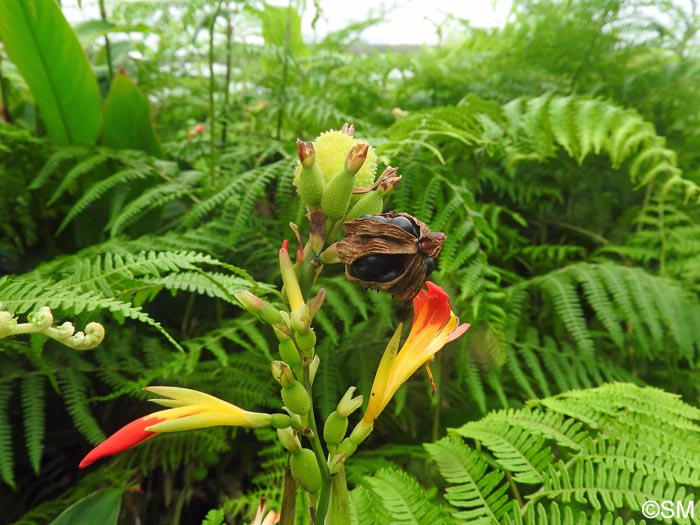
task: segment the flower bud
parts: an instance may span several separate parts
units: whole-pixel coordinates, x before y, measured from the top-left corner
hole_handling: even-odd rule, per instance
[[[288,244],[286,240],[279,252],[280,269],[284,287],[284,291],[287,297],[291,310],[296,311],[300,309],[304,303],[297,276],[288,253]]]
[[[324,191],[325,183],[324,177],[320,170],[316,164],[314,147],[312,142],[304,142],[297,139],[297,149],[301,165],[301,170],[295,178],[294,184],[301,199],[311,208],[318,208]]]
[[[303,450],[301,444],[295,431],[290,427],[284,428],[278,428],[277,431],[278,438],[283,447],[293,455],[299,454]]]
[[[324,302],[326,293],[324,288],[321,288],[318,292],[307,304],[309,310],[309,314],[311,321],[313,319],[320,309]]]
[[[337,412],[343,416],[347,417],[360,407],[362,406],[363,400],[363,396],[352,397],[356,389],[357,388],[353,386],[348,389],[339,402],[337,406]]]
[[[280,311],[268,304],[258,297],[247,290],[242,290],[233,294],[241,304],[243,308],[252,313],[259,316],[267,323],[271,325],[284,323]]]
[[[288,364],[282,361],[272,361],[270,365],[271,373],[273,377],[283,388],[290,387],[295,383],[294,375],[291,369]]]
[[[283,386],[281,393],[282,399],[286,407],[293,413],[301,415],[307,414],[311,408],[311,401],[308,393],[305,387],[298,381],[294,381],[290,386]]]
[[[290,469],[293,476],[296,481],[301,488],[309,492],[314,493],[320,490],[322,482],[321,472],[315,456],[312,450],[308,449],[302,449],[299,453],[290,456]]]
[[[298,309],[291,312],[290,316],[291,328],[297,332],[302,332],[300,333],[308,332],[310,328],[310,321],[311,323],[309,307],[305,304],[302,304]]]
[[[309,380],[310,384],[314,384],[313,383],[320,364],[320,359],[318,355],[315,355],[311,361],[309,365]]]

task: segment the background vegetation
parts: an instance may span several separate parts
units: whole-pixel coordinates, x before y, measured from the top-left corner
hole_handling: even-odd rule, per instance
[[[279,498],[285,458],[273,432],[214,429],[164,436],[81,473],[76,464],[91,445],[148,409],[141,388],[150,383],[198,388],[253,410],[279,406],[267,366],[274,336],[236,306],[233,291],[247,288],[275,303],[276,255],[290,220],[302,225],[303,211],[291,185],[296,137],[308,140],[347,121],[376,146],[382,163],[398,166],[403,177],[390,208],[412,214],[449,237],[433,278],[450,292],[454,310],[473,328],[440,354],[433,368],[439,389],[434,398],[420,377],[403,389],[348,472],[356,523],[641,523],[640,505],[649,498],[700,502],[700,211],[700,53],[697,2],[626,0],[518,0],[505,28],[486,31],[452,19],[452,36],[434,48],[379,52],[361,43],[361,31],[379,20],[355,24],[312,45],[302,39],[299,11],[321,6],[274,7],[257,0],[105,2],[102,19],[67,27],[54,0],[34,1],[42,7],[41,29],[8,23],[19,19],[24,1],[0,6],[0,107],[0,303],[21,318],[43,306],[52,307],[57,320],[101,321],[108,336],[97,350],[77,353],[41,336],[0,339],[0,521],[27,525],[51,522],[65,507],[102,488],[119,488],[122,523],[200,523],[211,508],[208,523],[245,523],[263,494],[274,504]],[[316,385],[321,418],[332,410],[348,384],[366,393],[388,336],[409,311],[387,297],[357,289],[332,267],[320,284],[329,291],[318,329],[322,365]],[[39,55],[45,58],[45,78],[25,66]],[[60,65],[77,51],[86,64]],[[669,523],[700,523],[700,509],[695,519],[678,517]]]

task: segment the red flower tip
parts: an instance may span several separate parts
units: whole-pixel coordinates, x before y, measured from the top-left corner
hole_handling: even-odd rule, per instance
[[[145,428],[165,420],[165,418],[161,418],[153,415],[148,415],[134,421],[123,427],[97,446],[87,454],[79,464],[79,468],[85,468],[101,458],[119,453],[157,435],[157,433],[146,431]]]
[[[288,253],[288,240],[284,240],[282,244],[282,245],[281,249],[287,253]]]

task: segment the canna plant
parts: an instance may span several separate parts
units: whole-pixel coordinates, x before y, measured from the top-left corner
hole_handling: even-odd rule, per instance
[[[270,363],[271,375],[280,387],[282,406],[279,413],[252,412],[203,392],[172,386],[151,386],[144,389],[161,397],[151,400],[165,408],[127,424],[88,453],[80,464],[81,468],[165,433],[219,426],[272,427],[289,455],[289,470],[284,486],[280,523],[295,523],[296,492],[300,489],[309,493],[311,523],[341,525],[350,524],[350,502],[345,475],[345,464],[374,429],[375,422],[403,384],[424,364],[434,392],[435,388],[429,364],[439,350],[465,332],[470,325],[461,324],[451,308],[449,297],[441,287],[427,280],[446,239],[443,233],[431,232],[426,224],[406,213],[382,212],[385,197],[401,182],[396,168],[390,166],[375,180],[377,157],[371,145],[354,138],[354,128],[346,124],[342,129],[324,132],[313,142],[296,141],[300,161],[295,170],[294,185],[305,205],[310,228],[305,241],[297,225],[291,224],[297,246],[295,250],[286,239],[278,252],[286,308],[281,310],[246,290],[234,293],[241,306],[272,327],[278,343],[279,359]],[[350,386],[321,427],[317,421],[312,387],[320,362],[313,322],[324,303],[325,289],[315,290],[316,280],[327,264],[344,264],[347,279],[361,286],[386,292],[413,305],[413,323],[405,342],[401,346],[402,325],[397,328],[380,361],[362,417],[349,433],[349,417],[363,405],[363,396],[355,394],[356,387]]]

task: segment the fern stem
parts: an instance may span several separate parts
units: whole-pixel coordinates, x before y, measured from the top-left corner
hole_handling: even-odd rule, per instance
[[[233,32],[232,17],[230,9],[230,5],[227,5],[226,22],[226,35],[227,39],[226,44],[226,67],[224,89],[224,98],[222,107],[222,111],[225,116],[227,112],[230,96],[231,69],[232,61],[232,42]],[[227,135],[227,121],[224,117],[222,124],[221,141],[222,145],[226,145]]]
[[[511,472],[506,469],[505,473],[512,492],[515,498],[516,498],[521,509],[526,505],[519,491],[517,484],[514,480]]]
[[[210,124],[209,137],[209,163],[210,183],[215,186],[216,182],[215,149],[215,102],[214,95],[215,89],[214,64],[214,40],[215,24],[221,9],[224,0],[219,1],[212,15],[211,22],[209,29],[209,47],[208,54],[209,76],[209,120]]]
[[[3,88],[2,63],[2,55],[0,55],[0,121],[4,121],[6,123],[12,123],[12,120],[9,109],[9,104],[6,92]]]
[[[286,101],[286,83],[288,72],[289,46],[291,27],[291,20],[290,11],[292,8],[292,2],[289,0],[288,4],[285,31],[284,51],[282,73],[280,82],[279,99],[279,110],[277,118],[276,132],[275,137],[278,141],[280,139],[285,105]]]
[[[113,66],[111,50],[111,46],[108,34],[104,34],[105,46],[105,53],[107,65],[108,73],[108,82],[110,85],[113,77]],[[99,0],[99,7],[101,19],[106,22],[107,20],[106,11],[105,7],[104,0]]]

